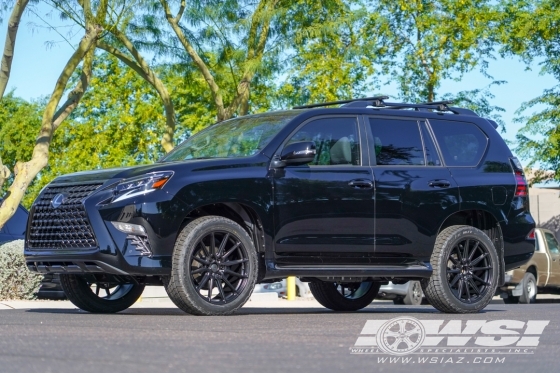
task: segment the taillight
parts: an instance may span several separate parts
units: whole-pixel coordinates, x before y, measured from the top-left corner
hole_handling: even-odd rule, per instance
[[[510,160],[513,167],[516,183],[515,193],[514,196],[519,197],[528,197],[528,186],[524,174],[522,166],[518,159],[516,157],[512,157]]]
[[[526,239],[529,240],[535,240],[535,229],[532,229],[528,235],[527,235]]]
[[[528,187],[524,176],[522,172],[516,170],[515,173],[516,187],[514,196],[517,196],[524,197],[528,196]]]

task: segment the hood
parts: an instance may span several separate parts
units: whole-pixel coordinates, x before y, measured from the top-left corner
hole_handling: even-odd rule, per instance
[[[63,175],[58,177],[52,182],[53,184],[64,183],[73,183],[97,181],[105,181],[111,179],[122,179],[157,171],[167,170],[171,168],[167,164],[158,163],[157,164],[145,165],[126,167],[106,169],[79,172]]]

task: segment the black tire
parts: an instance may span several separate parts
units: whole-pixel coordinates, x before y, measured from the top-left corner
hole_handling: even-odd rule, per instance
[[[536,280],[533,274],[529,272],[526,272],[522,280],[522,293],[519,297],[519,304],[528,304],[535,303],[537,295],[538,290]]]
[[[408,291],[407,295],[403,299],[403,304],[408,305],[418,306],[422,304],[423,295],[421,283],[418,281],[409,281],[408,285]]]
[[[325,307],[335,311],[356,311],[369,305],[379,293],[380,283],[374,282],[348,283],[339,284],[329,282],[315,281],[310,283],[310,289],[313,295],[318,302]]]
[[[393,300],[393,304],[396,305],[402,305],[406,304],[404,302],[404,298],[400,296],[399,296],[394,299]]]
[[[489,304],[496,291],[499,274],[498,256],[492,242],[484,232],[471,226],[452,226],[445,229],[438,235],[430,261],[433,269],[432,277],[421,281],[425,296],[436,309],[448,313],[473,313],[481,311]]]
[[[133,282],[121,284],[110,284],[98,283],[84,276],[69,274],[60,274],[60,283],[66,295],[71,302],[79,308],[90,313],[114,313],[122,311],[133,305],[140,297],[145,286]],[[105,293],[104,297],[101,291]],[[94,293],[93,287],[96,289]]]
[[[250,236],[242,227],[232,220],[218,216],[206,216],[194,220],[183,228],[176,241],[172,260],[172,270],[166,289],[171,300],[182,310],[193,315],[226,315],[234,312],[245,304],[249,298],[255,285],[258,273],[257,254]]]
[[[507,304],[518,304],[519,302],[519,297],[511,295],[511,293],[508,293],[508,297],[507,298],[503,298],[504,303]]]

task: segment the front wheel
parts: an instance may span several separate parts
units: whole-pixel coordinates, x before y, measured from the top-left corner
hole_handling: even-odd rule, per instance
[[[103,281],[94,277],[69,274],[60,274],[60,283],[66,295],[71,302],[82,310],[93,313],[114,313],[122,311],[130,307],[139,299],[143,292],[145,286],[132,282],[115,282]]]
[[[380,287],[380,283],[370,281],[358,283],[334,283],[328,282],[316,281],[310,283],[309,287],[313,295],[318,302],[325,307],[335,311],[356,311],[369,305],[375,298],[378,294]]]
[[[452,226],[445,229],[438,235],[430,261],[433,269],[431,277],[421,281],[424,293],[429,302],[438,310],[448,313],[471,313],[478,312],[488,305],[496,291],[499,274],[498,256],[492,242],[484,232],[471,226]]]
[[[239,224],[229,219],[217,216],[205,216],[197,219],[188,224],[180,233],[176,242],[173,255],[171,275],[168,280],[164,279],[169,297],[179,308],[188,313],[196,315],[226,315],[232,313],[245,304],[252,292],[256,281],[258,268],[256,251],[249,235]]]

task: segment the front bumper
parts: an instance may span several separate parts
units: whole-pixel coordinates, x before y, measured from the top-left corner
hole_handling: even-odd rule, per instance
[[[72,218],[73,211],[65,210],[63,204],[59,212],[53,207],[46,206],[40,195],[31,210],[24,253],[28,268],[33,271],[41,273],[82,274],[89,273],[108,273],[118,275],[144,276],[149,275],[169,275],[171,267],[171,256],[174,244],[186,207],[171,195],[162,190],[114,203],[107,203],[112,199],[114,182],[107,181],[77,204],[74,199],[73,203],[78,206],[77,218]],[[140,237],[121,232],[111,223],[116,221],[140,225],[145,229],[147,235]],[[89,224],[93,238],[87,240],[81,239],[81,231],[76,231],[74,224]],[[50,197],[47,193],[50,186],[41,194]],[[65,212],[64,220],[60,217]],[[44,224],[50,224],[46,229]]]

